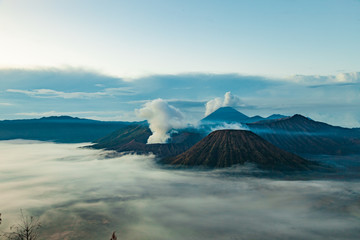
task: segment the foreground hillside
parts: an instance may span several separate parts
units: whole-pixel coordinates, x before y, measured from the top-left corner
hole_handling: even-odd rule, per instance
[[[179,154],[187,150],[204,137],[203,133],[198,131],[195,129],[185,129],[173,134],[172,134],[171,138],[168,143],[148,144],[147,145],[147,141],[151,134],[152,134],[147,124],[133,124],[135,125],[130,125],[112,133],[98,140],[97,140],[95,144],[90,147],[100,149],[114,150],[118,152],[132,153],[143,154],[148,154],[152,153],[160,157],[165,157],[174,156]]]
[[[315,164],[291,153],[282,150],[249,131],[239,130],[219,130],[214,132],[213,132],[196,144],[189,150],[175,157],[166,159],[163,162],[174,165],[183,166],[199,166],[217,168],[229,167],[236,164],[254,163],[261,168],[272,170],[307,170],[312,168]]]

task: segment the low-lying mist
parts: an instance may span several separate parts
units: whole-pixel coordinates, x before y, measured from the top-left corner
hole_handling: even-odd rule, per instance
[[[27,213],[39,217],[43,226],[40,239],[109,239],[112,231],[116,231],[119,240],[148,239],[160,240],[195,239],[227,239],[231,240],[246,239],[360,239],[360,185],[358,180],[346,181],[315,180],[309,181],[290,181],[261,178],[227,176],[223,173],[230,170],[199,171],[191,170],[174,170],[163,168],[157,165],[153,156],[128,155],[111,158],[103,151],[79,148],[88,144],[59,144],[29,141],[0,141],[0,210],[3,219],[0,230],[5,232],[12,223],[16,222],[20,208],[24,209]],[[249,171],[248,167],[232,169],[236,171]]]

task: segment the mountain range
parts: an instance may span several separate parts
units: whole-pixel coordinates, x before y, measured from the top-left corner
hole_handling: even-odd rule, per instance
[[[271,120],[284,118],[288,116],[286,116],[278,114],[274,114],[266,118],[257,115],[252,117],[250,117],[242,113],[231,107],[221,107],[207,116],[201,120],[201,123],[205,124],[222,123],[249,123],[261,121],[266,120]]]
[[[10,120],[0,121],[0,140],[8,140],[17,138],[61,142],[93,142],[92,148],[112,150],[123,153],[154,154],[167,163],[184,166],[227,167],[235,164],[254,163],[263,168],[272,169],[279,168],[294,169],[307,169],[312,165],[304,159],[311,155],[335,155],[342,156],[356,154],[360,154],[360,128],[343,128],[316,121],[298,114],[289,117],[275,114],[265,118],[259,116],[249,117],[230,107],[225,107],[217,110],[200,121],[200,127],[189,127],[185,129],[176,129],[171,133],[171,137],[167,143],[159,144],[147,144],[147,140],[152,134],[147,122],[105,122],[64,116],[25,120]],[[247,131],[224,130],[211,133],[211,129],[216,129],[218,125],[223,127],[224,123],[240,123]]]
[[[320,122],[315,121],[301,115],[297,114],[291,117],[284,118],[268,121],[263,121],[247,124],[250,130],[259,135],[268,141],[280,148],[300,155],[309,154],[342,155],[359,154],[360,152],[360,129],[357,128],[353,129],[339,127]]]
[[[51,117],[45,117],[38,119],[10,120],[6,120],[0,121],[0,140],[23,139],[60,142],[61,143],[69,143],[92,142],[112,132],[130,124],[129,122],[109,122],[78,118],[67,116],[55,116]]]
[[[144,124],[135,124],[127,126],[104,137],[96,141],[94,145],[90,146],[93,148],[100,149],[114,150],[118,152],[128,152],[140,154],[148,154],[152,153],[160,157],[167,157],[176,155],[181,153],[185,151],[199,141],[205,136],[204,133],[192,128],[179,130],[178,132],[172,134],[170,141],[167,143],[147,144],[148,139],[152,133],[147,124],[143,123]]]
[[[173,165],[180,166],[198,166],[214,168],[218,168],[229,167],[238,164],[252,163],[257,165],[258,167],[270,170],[308,170],[317,165],[294,154],[282,150],[263,139],[251,131],[241,130],[218,130],[211,133],[187,151],[175,157],[163,159],[163,162]]]

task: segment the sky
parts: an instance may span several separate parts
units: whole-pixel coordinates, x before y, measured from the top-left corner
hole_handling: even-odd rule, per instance
[[[206,102],[230,91],[244,101],[235,108],[249,115],[267,115],[278,113],[289,115],[299,113],[317,120],[348,127],[360,127],[360,115],[357,110],[360,102],[360,0],[307,0],[295,1],[279,0],[231,1],[204,0],[192,1],[187,0],[153,1],[140,0],[124,1],[66,0],[0,0],[0,119],[32,118],[48,115],[69,115],[106,120],[139,120],[134,111],[147,101],[159,98],[165,99],[195,120],[204,116]]]

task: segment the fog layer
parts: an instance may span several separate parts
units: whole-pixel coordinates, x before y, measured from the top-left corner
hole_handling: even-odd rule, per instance
[[[319,181],[287,181],[248,177],[231,177],[225,172],[249,170],[244,168],[209,171],[171,170],[163,168],[156,164],[153,156],[143,156],[129,155],[120,157],[108,158],[107,153],[100,150],[80,149],[81,144],[61,144],[27,141],[1,141],[0,146],[0,210],[3,220],[0,230],[5,231],[17,218],[20,207],[33,216],[39,216],[43,226],[41,239],[109,239],[112,231],[117,231],[120,240],[146,239],[163,240],[174,239],[299,239],[360,239],[360,181]]]

